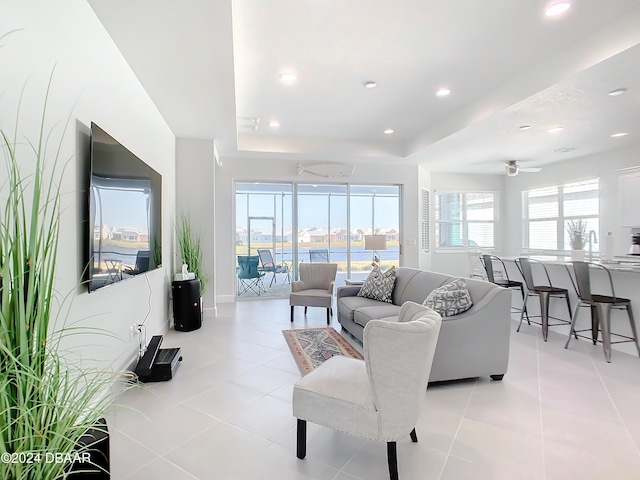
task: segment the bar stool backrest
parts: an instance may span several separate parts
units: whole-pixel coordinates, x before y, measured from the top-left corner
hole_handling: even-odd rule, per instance
[[[532,269],[531,267],[532,263],[539,264],[543,269],[547,278],[548,286],[551,286],[550,278],[547,270],[543,263],[537,260],[531,259],[524,257],[520,257],[516,259],[516,264],[525,282],[527,289],[531,291],[535,289],[535,285],[533,277]]]
[[[573,268],[576,280],[577,288],[578,295],[580,299],[588,302],[592,302],[592,296],[591,291],[590,280],[589,263],[581,261],[573,261]]]
[[[604,266],[599,264],[581,261],[573,261],[573,268],[576,279],[577,287],[577,293],[580,299],[586,302],[592,302],[593,298],[591,290],[590,279],[590,268],[599,268],[605,271],[607,274],[609,281],[611,296],[613,303],[617,303],[618,299],[615,294],[615,292],[612,277],[609,269]]]
[[[505,266],[504,262],[498,257],[493,255],[485,254],[481,256],[481,260],[487,274],[487,278],[489,282],[494,283],[496,282],[496,277],[493,266],[493,262],[499,262],[502,266],[502,271],[505,280],[509,281],[508,273]]]

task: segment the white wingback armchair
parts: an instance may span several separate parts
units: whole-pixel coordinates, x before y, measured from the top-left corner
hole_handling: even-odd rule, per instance
[[[332,306],[334,285],[337,272],[337,264],[333,263],[299,263],[299,272],[300,280],[291,283],[290,303],[291,309],[291,323],[294,319],[294,306],[304,306],[306,315],[308,306],[323,307],[327,308],[327,324],[330,324],[330,317],[332,313]]]
[[[439,314],[425,306],[407,301],[401,308],[398,322],[375,320],[368,322],[364,330],[364,361],[335,355],[303,378],[293,387],[293,413],[297,420],[297,457],[303,459],[306,455],[306,425],[307,421],[365,438],[387,442],[388,463],[391,480],[398,480],[396,440],[410,435],[413,442],[418,442],[415,428],[420,412],[420,405],[425,393],[442,320]]]

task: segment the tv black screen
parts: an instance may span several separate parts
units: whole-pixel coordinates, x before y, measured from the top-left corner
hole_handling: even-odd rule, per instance
[[[92,121],[90,145],[89,219],[87,236],[88,254],[86,276],[89,292],[136,276],[160,267],[162,262],[161,247],[161,218],[162,176],[136,156]]]

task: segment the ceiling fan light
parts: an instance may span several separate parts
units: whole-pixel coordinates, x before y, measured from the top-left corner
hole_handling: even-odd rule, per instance
[[[505,171],[507,176],[516,176],[518,173],[519,169],[518,164],[516,161],[512,160],[513,161],[506,161],[505,164]]]

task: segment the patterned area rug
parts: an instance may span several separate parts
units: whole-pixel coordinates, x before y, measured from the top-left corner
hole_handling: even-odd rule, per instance
[[[284,330],[283,334],[300,371],[303,376],[310,372],[325,361],[333,356],[338,355],[359,359],[363,358],[361,354],[344,339],[340,334],[330,327],[322,328]]]

